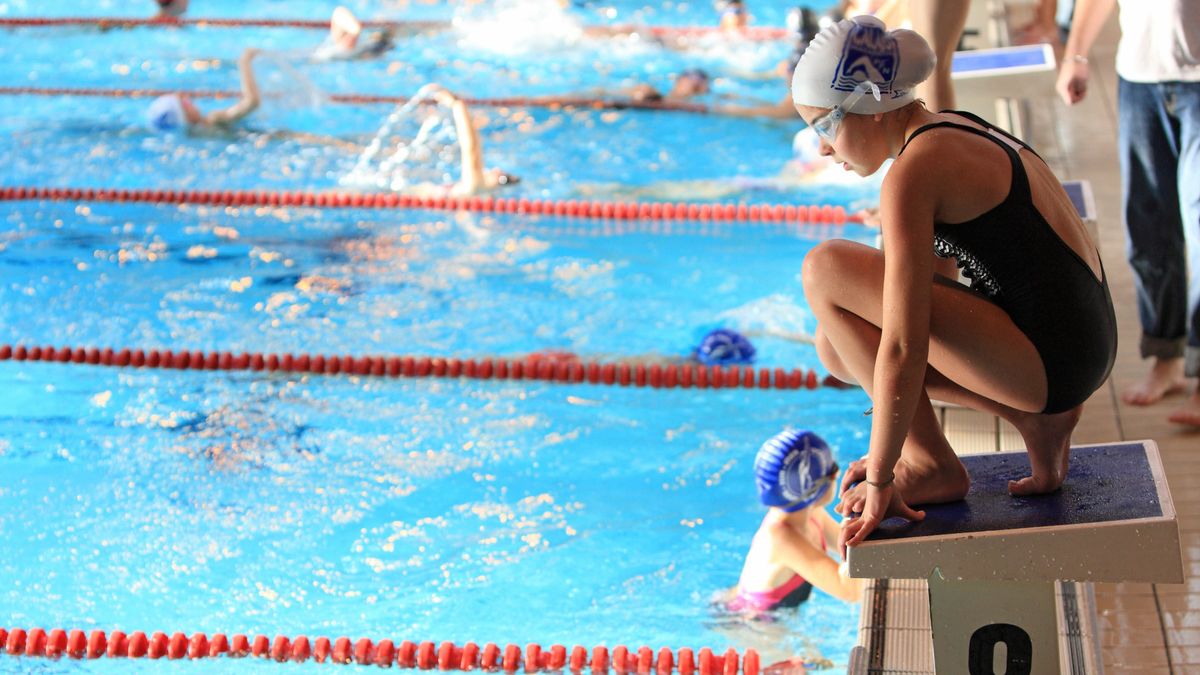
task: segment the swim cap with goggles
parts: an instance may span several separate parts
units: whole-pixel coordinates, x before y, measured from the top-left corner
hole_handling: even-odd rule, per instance
[[[864,15],[839,21],[821,30],[804,51],[792,76],[792,100],[795,105],[832,109],[834,130],[846,113],[873,114],[895,110],[915,100],[913,88],[930,75],[937,59],[924,39],[912,30],[901,29],[888,31],[885,24],[874,16]],[[820,128],[817,132],[831,140]]]
[[[148,108],[147,117],[150,127],[159,131],[172,131],[186,128],[188,121],[181,97],[175,93],[157,97]]]
[[[837,472],[837,466],[833,459],[831,450],[822,439],[812,432],[788,429],[767,440],[757,453],[754,466],[755,478],[761,504],[792,512],[807,507],[818,501],[831,487]]]

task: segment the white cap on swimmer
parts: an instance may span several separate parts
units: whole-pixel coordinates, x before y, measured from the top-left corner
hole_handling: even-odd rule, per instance
[[[176,94],[168,94],[156,98],[150,105],[147,111],[147,117],[150,127],[159,131],[170,131],[185,128],[188,122],[181,97]]]
[[[913,88],[929,76],[936,62],[936,57],[926,41],[914,31],[902,29],[888,31],[885,24],[874,16],[865,15],[839,21],[822,29],[807,47],[792,76],[792,98],[794,104],[830,109],[843,104],[849,95],[858,90],[875,88],[862,83],[869,82],[878,88],[879,96],[860,96],[847,112],[870,114],[894,110],[914,100]]]

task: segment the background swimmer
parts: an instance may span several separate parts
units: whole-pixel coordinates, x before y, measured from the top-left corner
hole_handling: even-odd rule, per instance
[[[688,68],[675,76],[671,89],[665,95],[650,84],[642,84],[636,85],[629,90],[628,94],[631,99],[636,102],[686,101],[698,96],[707,95],[711,90],[711,78],[705,70],[698,68]]]
[[[364,37],[362,24],[348,8],[339,5],[333,11],[330,23],[330,33],[324,42],[314,51],[312,58],[318,61],[364,59],[376,58],[393,48],[394,33],[387,30],[375,30],[368,32]]]
[[[514,185],[520,181],[519,177],[496,168],[489,168],[484,166],[482,143],[475,123],[465,102],[453,93],[440,85],[432,84],[423,89],[427,94],[432,95],[435,101],[450,108],[453,118],[460,148],[460,179],[451,185],[424,183],[412,186],[408,191],[421,196],[470,196]]]
[[[159,97],[152,102],[147,112],[149,125],[154,129],[160,131],[189,131],[195,129],[208,129],[229,127],[247,116],[259,107],[261,99],[252,64],[260,50],[248,48],[241,55],[238,62],[241,84],[241,98],[230,107],[205,114],[200,111],[186,94],[170,94]]]

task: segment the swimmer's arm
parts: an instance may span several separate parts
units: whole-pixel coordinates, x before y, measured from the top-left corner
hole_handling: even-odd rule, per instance
[[[777,561],[801,576],[815,587],[846,602],[858,602],[861,598],[861,583],[840,573],[839,564],[824,551],[819,550],[786,525],[781,525],[777,531],[772,533],[775,540],[775,557]]]
[[[928,365],[933,269],[932,240],[939,181],[945,181],[944,163],[922,154],[936,152],[936,143],[915,144],[908,151],[919,151],[892,166],[881,190],[881,226],[885,252],[881,336],[874,372],[872,401],[874,409],[867,466],[867,479],[886,482],[892,476],[919,401]]]
[[[450,104],[460,145],[461,157],[461,171],[460,184],[465,191],[472,192],[483,185],[483,169],[482,146],[476,126],[470,116],[470,112],[466,104],[456,96],[451,95],[454,99]]]
[[[210,113],[206,118],[210,124],[227,125],[241,120],[259,107],[261,100],[253,69],[252,62],[259,52],[257,49],[249,48],[244,51],[239,60],[238,66],[241,79],[241,97],[239,101],[228,108]]]
[[[841,527],[839,523],[827,512],[822,509],[817,517],[819,521],[824,540],[828,550],[837,550]],[[838,484],[835,481],[834,485]]]

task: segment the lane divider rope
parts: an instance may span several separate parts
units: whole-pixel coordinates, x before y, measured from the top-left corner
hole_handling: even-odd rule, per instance
[[[369,665],[444,671],[477,670],[531,673],[568,670],[572,673],[658,675],[759,675],[760,667],[759,654],[748,648],[743,656],[732,648],[719,656],[707,647],[699,650],[662,648],[656,653],[646,645],[634,651],[620,645],[614,648],[574,646],[570,651],[558,644],[546,649],[532,642],[523,649],[512,643],[502,649],[493,642],[480,646],[470,641],[461,646],[448,642],[423,642],[359,639],[319,637],[312,641],[304,635],[295,638],[258,636],[195,633],[191,634],[154,632],[149,637],[143,632],[101,631],[28,629],[0,627],[0,645],[7,656],[85,659],[113,658],[186,659],[259,657],[282,663],[287,661]]]
[[[457,358],[410,356],[369,356],[213,351],[157,350],[11,345],[0,345],[0,361],[26,361],[141,368],[163,368],[187,370],[277,372],[388,377],[536,380],[560,383],[579,383],[660,388],[730,388],[791,390],[846,386],[830,376],[820,379],[814,370],[693,364],[647,364],[640,362],[611,362],[583,361],[570,354],[534,354],[521,358]]]
[[[697,113],[710,113],[709,107],[703,104],[669,101],[654,102],[613,99],[601,99],[579,96],[535,96],[529,97],[466,98],[462,99],[467,104],[490,107],[542,107],[554,109],[567,108],[582,108],[600,110],[626,110],[673,111]],[[229,90],[176,90],[151,88],[135,89],[45,87],[0,87],[0,95],[69,96],[123,98],[153,98],[169,94],[179,94],[194,98],[233,99],[241,96],[240,92]],[[409,98],[400,96],[365,94],[331,94],[326,98],[333,103],[357,105],[368,104],[389,104],[402,105],[408,102]]]
[[[229,190],[225,191],[48,187],[0,187],[0,201],[30,200],[122,202],[211,205],[215,206],[349,208],[397,208],[465,211],[624,220],[684,220],[783,223],[824,223],[841,225],[847,222],[862,222],[860,217],[847,214],[843,207],[827,205],[792,205],[668,202],[622,202],[480,197],[421,197],[388,193],[369,193]]]
[[[188,26],[234,28],[293,28],[329,30],[329,20],[236,18],[113,17],[0,17],[0,27],[96,26],[101,28],[158,27],[173,27]],[[710,26],[660,26],[604,25],[584,27],[604,31],[635,33],[648,32],[656,37],[673,38],[687,38],[724,33],[722,28]],[[414,30],[449,29],[453,23],[445,21],[361,21],[363,27],[378,28],[402,28]],[[793,35],[787,29],[774,27],[746,27],[738,33],[737,38],[756,41],[779,40]]]

